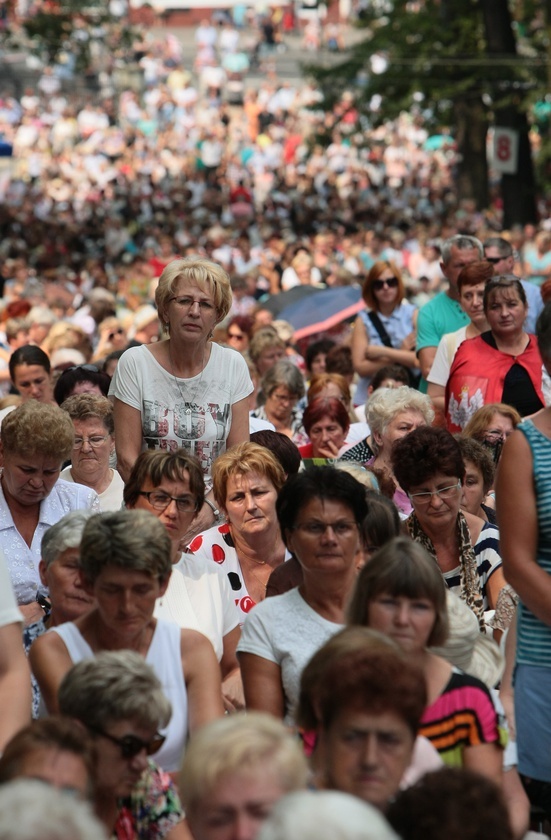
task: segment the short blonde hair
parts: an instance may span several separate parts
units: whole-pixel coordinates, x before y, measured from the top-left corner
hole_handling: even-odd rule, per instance
[[[428,425],[432,424],[434,417],[434,412],[430,398],[416,390],[407,386],[402,386],[396,389],[386,388],[380,388],[371,396],[366,404],[366,419],[372,434],[372,447],[376,453],[380,450],[375,439],[375,434],[382,435],[388,425],[398,414],[407,410],[416,411],[422,415]]]
[[[307,785],[308,771],[307,763],[299,744],[287,730],[283,723],[267,714],[258,712],[240,712],[217,720],[204,727],[192,737],[186,750],[179,781],[182,802],[189,817],[194,815],[219,781],[224,777],[246,772],[258,773],[270,770],[275,771],[285,792],[301,789]]]
[[[208,259],[194,255],[188,257],[171,261],[162,272],[155,294],[155,300],[162,325],[166,329],[166,311],[170,297],[174,295],[174,290],[180,280],[196,283],[202,291],[212,296],[217,312],[217,323],[223,320],[229,312],[232,301],[232,295],[229,276],[223,268],[216,263]]]
[[[74,427],[67,413],[57,406],[39,402],[35,400],[30,400],[17,407],[4,418],[0,433],[0,438],[5,452],[23,454],[30,456],[41,455],[61,463],[71,455],[74,442]]]
[[[218,457],[213,464],[212,472],[213,492],[218,505],[225,508],[228,480],[235,475],[243,475],[254,472],[269,479],[278,493],[285,482],[285,472],[277,459],[267,448],[251,442],[247,442],[233,446]]]
[[[285,350],[285,344],[279,336],[276,330],[270,326],[266,326],[256,331],[251,339],[248,350],[251,361],[256,365],[262,353],[267,349],[275,347]]]

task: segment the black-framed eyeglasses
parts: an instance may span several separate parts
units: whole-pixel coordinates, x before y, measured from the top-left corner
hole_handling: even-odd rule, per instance
[[[155,509],[161,511],[165,510],[173,500],[179,512],[191,512],[196,510],[196,502],[191,496],[183,497],[175,497],[168,494],[163,491],[155,490],[153,491],[140,491],[138,495],[146,497],[150,505]]]
[[[119,747],[121,755],[124,759],[131,759],[137,756],[141,752],[145,750],[147,755],[152,755],[158,751],[163,745],[167,737],[157,732],[149,742],[145,741],[134,735],[128,734],[119,739],[98,727],[88,725],[87,728],[92,732],[111,741]]]
[[[373,281],[372,288],[375,290],[382,290],[386,286],[389,288],[397,288],[399,282],[397,277],[392,277],[385,279],[378,279]]]

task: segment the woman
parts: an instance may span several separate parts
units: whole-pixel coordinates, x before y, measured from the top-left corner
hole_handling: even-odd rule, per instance
[[[458,436],[457,441],[459,445],[465,468],[465,476],[462,490],[461,509],[481,518],[486,521],[496,524],[495,510],[484,503],[490,491],[493,487],[495,472],[495,466],[491,456],[487,449],[476,440],[463,436]]]
[[[488,403],[476,411],[470,419],[463,430],[463,435],[480,442],[490,451],[496,464],[498,463],[505,440],[511,435],[522,419],[517,410],[511,406],[500,403]]]
[[[252,417],[268,421],[273,424],[275,431],[282,433],[291,438],[297,444],[304,442],[304,434],[302,430],[302,414],[296,407],[297,402],[305,393],[304,379],[298,368],[291,362],[280,360],[264,374],[261,384],[262,393],[265,401],[263,406],[250,413]]]
[[[110,353],[126,349],[128,345],[128,338],[127,333],[122,323],[117,317],[109,316],[102,321],[98,326],[99,340],[93,355],[92,361],[102,364],[104,360]]]
[[[395,442],[406,436],[415,429],[432,424],[434,413],[429,397],[405,385],[395,389],[380,388],[370,399],[367,406],[367,418],[371,433],[371,446],[374,452],[373,457],[364,463],[376,476],[382,492],[393,500],[401,513],[407,516],[411,511],[411,502],[397,480],[392,465],[392,453]],[[347,461],[351,458],[354,447],[347,451]]]
[[[225,318],[231,305],[231,290],[228,276],[222,268],[209,260],[193,256],[172,261],[161,274],[155,295],[160,320],[169,337],[154,344],[131,348],[124,354],[116,368],[110,391],[114,401],[115,431],[121,430],[116,439],[118,467],[123,479],[127,480],[141,449],[174,449],[182,446],[200,459],[209,493],[211,489],[210,475],[213,462],[225,449],[248,439],[248,397],[253,387],[242,355],[209,341],[215,326]],[[212,524],[212,508],[205,503],[195,522],[195,532]]]
[[[9,361],[9,371],[12,384],[21,397],[21,403],[32,399],[45,403],[54,403],[50,359],[39,347],[32,345],[25,345],[12,352]],[[0,411],[0,425],[6,415],[14,410],[15,406],[11,405]]]
[[[61,478],[70,482],[75,482],[90,487],[99,495],[101,511],[120,510],[122,503],[124,484],[118,472],[110,467],[110,457],[114,451],[114,425],[112,403],[105,397],[87,393],[69,397],[60,407],[69,415],[74,427],[75,435],[71,457],[71,464],[62,471]]]
[[[284,484],[286,477],[280,464],[267,448],[251,443],[244,443],[228,451],[216,461],[213,471],[214,495],[227,520],[225,524],[202,533],[191,542],[189,549],[197,557],[216,562],[227,575],[242,621],[253,607],[265,598],[268,580],[272,571],[286,560],[285,545],[281,536],[275,508],[277,496]]]
[[[323,372],[312,376],[307,393],[307,403],[319,398],[335,398],[340,400],[348,412],[350,427],[347,437],[347,442],[355,442],[366,436],[369,432],[368,424],[360,423],[353,407],[350,387],[345,376],[338,373],[329,373]]]
[[[428,553],[419,545],[404,537],[399,537],[392,540],[371,558],[360,572],[348,612],[348,622],[352,625],[364,625],[387,635],[396,642],[406,655],[422,669],[426,681],[428,700],[419,731],[433,743],[445,763],[455,766],[460,765],[488,776],[497,781],[501,780],[502,752],[499,742],[498,722],[490,692],[482,682],[455,669],[444,659],[430,651],[429,647],[444,645],[448,632],[448,622],[445,587],[437,567]]]
[[[274,328],[270,326],[266,326],[256,331],[252,337],[249,347],[249,355],[260,377],[263,377],[271,367],[285,358],[286,352],[285,343],[282,341]]]
[[[70,511],[80,509],[99,511],[99,501],[95,492],[89,488],[59,480],[62,464],[71,454],[74,438],[74,429],[68,416],[60,408],[32,400],[21,405],[3,420],[0,448],[3,464],[0,480],[0,548],[5,556],[16,597],[27,624],[37,621],[43,614],[36,600],[47,594],[39,578],[40,547],[42,538],[49,527]]]
[[[68,513],[46,531],[41,544],[41,558],[39,566],[40,579],[48,594],[47,600],[42,601],[44,612],[40,620],[24,628],[23,633],[23,642],[27,655],[34,640],[47,631],[50,627],[72,621],[88,612],[94,604],[93,600],[83,589],[79,571],[79,552],[83,531],[91,512],[77,510]],[[32,716],[37,719],[40,709],[40,692],[34,676],[31,676],[33,695]]]
[[[405,300],[405,290],[400,272],[393,262],[378,260],[371,268],[363,285],[362,296],[368,309],[360,313],[355,321],[352,338],[352,355],[355,371],[360,377],[354,397],[355,404],[365,404],[371,377],[382,367],[391,363],[398,363],[404,365],[411,371],[418,371],[419,365],[415,352],[416,308]]]
[[[134,650],[151,664],[174,711],[163,746],[155,754],[159,765],[171,773],[179,768],[188,733],[223,713],[219,669],[210,642],[200,634],[154,618],[155,603],[166,591],[171,571],[170,540],[162,524],[147,511],[120,511],[101,514],[90,519],[85,526],[81,546],[80,563],[83,586],[88,595],[95,598],[96,604],[91,611],[73,621],[55,627],[35,641],[30,652],[31,667],[40,687],[45,704],[49,712],[58,711],[57,691],[64,676],[74,663],[93,658],[102,650]]]
[[[319,398],[309,403],[303,415],[303,426],[311,442],[298,447],[302,458],[331,459],[337,458],[343,450],[348,448],[345,442],[350,423],[347,411],[341,400],[334,398]]]
[[[268,712],[292,724],[298,699],[301,672],[312,655],[322,644],[339,630],[344,620],[344,610],[356,577],[356,556],[360,546],[360,526],[368,510],[362,486],[349,474],[331,467],[317,467],[289,477],[278,498],[277,511],[281,531],[287,547],[298,560],[303,570],[303,584],[278,597],[267,599],[250,613],[244,625],[238,651],[244,686],[247,708]]]
[[[167,590],[155,607],[155,617],[175,622],[181,627],[199,631],[211,641],[221,669],[224,698],[234,706],[242,701],[242,691],[235,650],[240,635],[239,617],[230,585],[225,575],[216,565],[202,558],[181,552],[181,541],[198,509],[202,507],[204,496],[204,477],[198,461],[183,450],[174,452],[145,452],[140,454],[124,489],[124,504],[129,509],[148,510],[160,520],[166,530],[171,542],[172,571]]]
[[[162,731],[166,729],[171,717],[171,706],[153,669],[136,652],[125,650],[100,652],[96,658],[79,662],[64,676],[59,689],[59,706],[62,714],[80,723],[93,741],[95,755],[93,788],[93,803],[96,814],[106,827],[109,837],[122,838],[152,837],[169,840],[188,840],[189,836],[177,791],[168,774],[164,772],[149,758],[163,741]]]
[[[489,402],[503,402],[516,408],[522,417],[543,409],[544,399],[542,388],[542,361],[535,338],[525,332],[523,326],[527,311],[526,296],[520,280],[512,275],[502,275],[489,280],[484,291],[484,310],[490,329],[475,338],[463,342],[453,360],[446,388],[446,420],[449,431],[461,431],[478,408]]]
[[[449,589],[461,597],[477,616],[482,631],[485,626],[484,611],[495,608],[499,592],[505,584],[499,551],[499,534],[496,527],[461,509],[462,487],[465,475],[465,468],[458,442],[445,429],[425,427],[417,429],[395,444],[392,455],[392,462],[398,482],[408,494],[413,510],[406,523],[410,536],[427,550],[436,562]]]
[[[515,697],[519,771],[527,779],[527,790],[531,800],[542,804],[549,819],[549,792],[551,780],[551,731],[548,710],[549,692],[551,688],[551,623],[548,606],[551,590],[551,535],[549,515],[551,500],[551,408],[547,408],[529,420],[525,420],[506,442],[500,463],[496,487],[497,510],[501,527],[503,560],[508,581],[520,597],[518,615],[515,678]],[[538,344],[547,370],[551,370],[551,306],[547,304],[537,322]]]
[[[226,344],[241,353],[247,352],[252,334],[253,319],[249,316],[245,315],[235,315],[229,321],[226,328]]]
[[[454,332],[445,334],[440,341],[436,353],[429,375],[427,376],[428,388],[427,392],[436,408],[443,411],[445,406],[445,391],[453,359],[458,348],[464,340],[476,337],[489,328],[484,309],[484,292],[486,283],[494,274],[492,263],[486,260],[478,260],[462,269],[457,280],[457,286],[460,306],[470,319],[470,323]]]
[[[54,397],[59,406],[70,396],[86,393],[107,396],[110,384],[110,377],[105,373],[99,370],[95,365],[89,364],[72,366],[62,371],[56,383],[54,390]]]
[[[307,763],[299,744],[281,723],[266,715],[255,713],[238,713],[219,720],[202,729],[191,741],[185,756],[179,780],[183,803],[195,840],[221,840],[225,838],[253,840],[275,803],[288,792],[304,788],[308,778]]]

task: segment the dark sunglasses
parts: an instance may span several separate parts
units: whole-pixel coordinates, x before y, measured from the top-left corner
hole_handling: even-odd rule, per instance
[[[83,370],[98,373],[100,372],[98,368],[94,365],[90,364],[85,364],[81,365],[76,365],[68,368],[62,371],[60,378],[64,375],[70,372],[77,370]]]
[[[108,341],[112,341],[114,337],[118,335],[122,335],[124,331],[120,328],[118,328],[108,334]]]
[[[144,750],[148,756],[157,752],[163,745],[167,737],[157,732],[152,740],[147,742],[133,735],[126,735],[121,738],[116,738],[103,730],[92,726],[86,727],[92,732],[109,740],[120,748],[121,756],[125,759],[130,759],[135,757]]]
[[[507,259],[512,255],[504,255],[496,257],[491,257],[485,256],[485,260],[493,265],[497,264],[503,260]]]
[[[397,288],[399,282],[397,277],[393,277],[386,279],[378,279],[373,281],[372,288],[375,290],[382,290],[386,286],[389,288]]]

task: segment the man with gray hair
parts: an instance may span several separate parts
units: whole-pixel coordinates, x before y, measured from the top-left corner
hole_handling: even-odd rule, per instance
[[[484,258],[493,265],[494,275],[506,275],[513,274],[516,261],[516,254],[510,242],[504,238],[495,236],[486,239],[483,245],[484,251]],[[544,303],[541,294],[541,288],[528,280],[520,279],[525,292],[528,305],[528,311],[524,325],[526,332],[535,335],[537,318],[543,309]]]
[[[438,294],[420,310],[417,325],[417,341],[416,348],[422,375],[420,390],[426,393],[427,389],[426,378],[431,368],[440,339],[444,334],[458,330],[469,323],[469,318],[459,304],[457,285],[457,279],[462,269],[474,262],[483,258],[483,247],[481,242],[473,236],[457,235],[449,238],[443,243],[441,251],[441,268],[448,282],[448,289]]]

